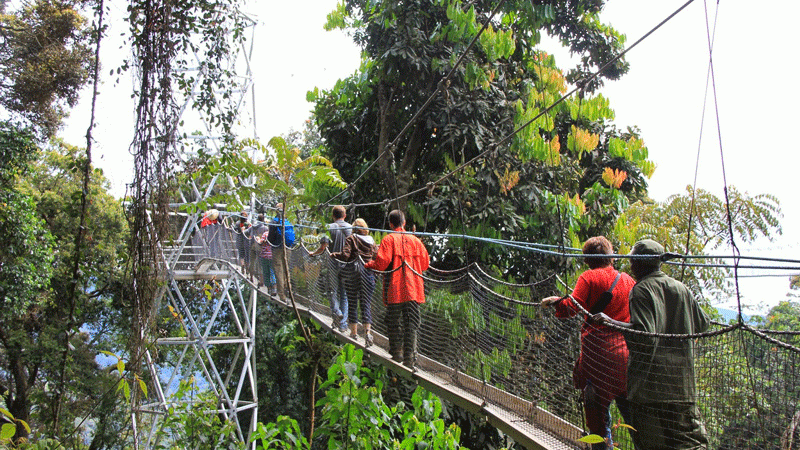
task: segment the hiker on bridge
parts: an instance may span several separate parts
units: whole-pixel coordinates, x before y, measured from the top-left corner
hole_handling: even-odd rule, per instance
[[[249,273],[250,263],[250,239],[249,230],[251,226],[247,221],[248,216],[247,212],[243,211],[239,213],[239,222],[229,228],[230,231],[236,235],[235,239],[239,265],[244,272],[252,277],[252,273]]]
[[[345,276],[342,272],[345,268],[345,264],[331,257],[328,265],[330,285],[334,290],[330,299],[331,313],[333,319],[332,328],[344,333],[348,330],[348,296],[345,287]],[[330,239],[322,237],[320,248],[309,256],[316,256],[322,253],[331,244],[330,253],[341,253],[345,240],[352,235],[352,225],[344,220],[346,216],[346,209],[341,205],[335,205],[332,210],[333,223],[328,224]]]
[[[215,258],[221,258],[221,226],[218,221],[219,213],[218,209],[209,209],[203,216],[200,226],[202,235],[208,247],[208,256]]]
[[[630,354],[627,378],[627,396],[632,420],[628,423],[638,431],[631,433],[637,450],[691,450],[708,448],[708,439],[696,405],[697,394],[695,367],[694,339],[685,338],[670,338],[662,335],[681,335],[701,333],[709,329],[709,319],[689,290],[683,283],[666,275],[660,268],[664,247],[653,240],[645,239],[634,244],[631,255],[648,255],[653,257],[631,259],[631,271],[637,281],[630,294],[630,322],[618,321],[603,313],[597,314],[596,320],[648,333],[624,333]]]
[[[581,328],[581,351],[573,371],[574,386],[582,392],[586,422],[590,432],[606,439],[605,443],[593,444],[592,449],[614,449],[611,428],[610,403],[615,400],[627,423],[626,378],[628,351],[624,337],[621,332],[607,326],[591,324],[588,315]],[[556,317],[563,318],[573,317],[584,310],[594,314],[603,312],[616,320],[627,322],[630,318],[628,303],[628,295],[635,282],[629,275],[615,270],[611,258],[592,257],[584,259],[589,269],[581,274],[571,295],[547,297],[541,301],[543,307],[554,306]],[[582,249],[584,255],[610,255],[614,252],[611,244],[603,235],[587,239]]]
[[[284,219],[284,207],[282,203],[276,204],[277,214],[270,223],[267,239],[272,248],[273,264],[273,269],[275,273],[277,294],[281,302],[286,303],[286,293],[288,292],[289,276],[288,259],[290,255],[290,251],[295,239],[293,225],[288,220]]]
[[[359,218],[354,221],[353,234],[346,239],[341,252],[330,253],[332,258],[349,263],[342,273],[347,277],[345,284],[349,301],[348,318],[351,338],[357,339],[358,309],[360,304],[362,320],[365,330],[365,348],[373,345],[373,337],[371,331],[372,321],[371,304],[375,283],[374,273],[364,268],[364,264],[373,260],[378,249],[369,233],[368,226],[364,219]]]
[[[248,269],[257,279],[257,288],[264,285],[269,281],[263,277],[263,259],[261,255],[263,252],[263,246],[261,245],[260,238],[268,228],[265,222],[264,223],[265,218],[264,214],[259,214],[255,223],[254,222],[248,231],[248,235],[250,236],[250,248],[249,265]]]
[[[365,268],[389,272],[384,274],[383,299],[386,310],[386,318],[389,342],[389,352],[393,359],[411,368],[415,366],[417,354],[417,336],[421,321],[420,304],[425,302],[424,284],[421,275],[429,267],[429,256],[425,247],[417,237],[405,232],[405,217],[402,211],[394,210],[389,213],[389,223],[393,231],[382,239],[375,259],[366,264]]]
[[[255,241],[261,246],[261,250],[259,254],[259,260],[261,264],[263,282],[268,288],[268,292],[272,295],[277,294],[275,286],[276,284],[275,274],[272,261],[272,247],[269,243],[268,239],[269,231],[269,226],[265,226],[265,231],[259,236],[254,236]]]

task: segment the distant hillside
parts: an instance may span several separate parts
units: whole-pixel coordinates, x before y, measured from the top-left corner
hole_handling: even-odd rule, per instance
[[[738,311],[725,308],[716,308],[723,317],[722,321],[726,323],[737,320]],[[744,322],[749,322],[752,316],[746,314],[742,314]]]

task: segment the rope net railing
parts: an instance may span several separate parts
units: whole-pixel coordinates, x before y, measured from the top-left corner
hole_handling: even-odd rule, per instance
[[[286,250],[292,289],[296,299],[310,310],[333,318],[333,332],[349,334],[348,324],[358,322],[356,343],[367,345],[367,323],[378,347],[386,344],[376,336],[396,338],[397,334],[386,326],[385,284],[393,277],[422,277],[426,302],[406,320],[418,322],[415,361],[403,361],[506,412],[508,421],[524,420],[549,433],[563,446],[581,448],[574,438],[589,429],[580,392],[575,387],[573,372],[580,356],[592,379],[599,380],[594,388],[595,400],[601,405],[610,405],[613,442],[621,449],[634,449],[629,429],[616,424],[625,422],[623,412],[650,417],[666,430],[664,434],[681,433],[686,424],[673,421],[677,411],[694,410],[706,433],[696,439],[715,449],[800,449],[800,336],[794,333],[769,333],[743,324],[729,326],[714,322],[706,333],[688,336],[651,335],[585,323],[581,311],[566,319],[557,318],[551,309],[540,306],[541,285],[508,283],[493,277],[475,264],[455,270],[440,270],[432,266],[419,275],[408,267],[392,267],[383,272],[364,269],[360,258],[346,264],[332,258],[327,250],[318,256],[299,239],[296,247]],[[264,283],[263,293],[274,294],[273,268],[267,276],[251,241],[234,229],[217,224],[205,228],[197,225],[172,268],[189,270],[209,255],[239,265],[255,284]],[[669,407],[640,404],[634,408],[625,398],[627,357],[645,361],[653,347],[676,364],[649,368],[640,389],[667,403]],[[594,329],[593,338],[585,341],[581,356],[582,330]],[[443,240],[426,240],[426,247],[445,244]],[[331,313],[337,309],[343,313],[341,318]],[[626,358],[619,358],[623,348]]]

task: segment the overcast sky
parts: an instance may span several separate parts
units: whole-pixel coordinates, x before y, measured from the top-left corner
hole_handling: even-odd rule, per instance
[[[727,0],[720,5],[714,48],[714,63],[718,106],[709,95],[701,142],[701,124],[709,57],[703,0],[697,0],[627,55],[631,71],[619,81],[608,84],[602,91],[610,100],[619,126],[638,125],[657,167],[648,191],[655,200],[663,200],[693,183],[696,157],[700,148],[698,186],[721,196],[723,184],[719,137],[721,133],[727,183],[751,194],[770,193],[779,197],[784,213],[784,235],[773,242],[760,242],[750,248],[743,248],[743,254],[797,258],[800,218],[796,194],[798,140],[792,138],[798,122],[800,96],[794,82],[798,69],[796,17],[800,17],[800,2]],[[312,105],[305,101],[307,91],[315,87],[326,88],[357,70],[360,52],[342,32],[327,32],[322,29],[327,13],[335,7],[336,0],[258,1],[246,6],[260,22],[255,31],[253,66],[255,83],[255,134],[263,140],[302,127]],[[94,159],[112,181],[114,193],[121,196],[131,177],[131,160],[128,150],[131,138],[130,76],[124,76],[118,85],[109,77],[101,88]],[[629,46],[683,4],[684,1],[609,0],[601,17],[627,36]],[[741,280],[746,305],[773,304],[785,297],[789,283],[784,277]],[[88,117],[85,104],[74,111],[63,134],[68,142],[84,146]],[[113,28],[103,47],[105,75],[126,55]],[[119,23],[125,12],[121,3],[112,1],[112,23]],[[566,56],[557,56],[557,62],[565,70],[570,64]],[[717,4],[707,3],[712,18]],[[719,134],[714,110],[719,109]]]

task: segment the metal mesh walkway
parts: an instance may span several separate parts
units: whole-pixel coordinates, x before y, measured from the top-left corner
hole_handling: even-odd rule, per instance
[[[365,349],[371,358],[469,411],[481,413],[495,426],[529,448],[582,448],[578,442],[584,427],[578,392],[573,386],[572,371],[579,352],[581,318],[556,319],[551,311],[542,309],[531,285],[514,285],[495,279],[475,265],[454,271],[427,270],[424,274],[426,301],[422,308],[417,367],[414,371],[392,360],[388,353],[382,296],[382,275],[378,275],[370,295],[376,345]],[[676,340],[675,346],[693,345],[697,378],[697,403],[712,448],[746,448],[797,449],[800,436],[800,377],[798,348],[791,345],[798,335],[771,336],[744,326],[727,329],[717,326],[718,333],[698,338]],[[243,269],[235,252],[234,236],[222,228],[214,239],[199,230],[181,247],[166,252],[167,258],[174,254],[173,279],[202,295],[203,289],[214,291],[239,289],[236,299],[249,297],[241,292],[252,291],[280,303],[267,287],[256,288],[256,278]],[[327,252],[315,257],[302,244],[288,252],[291,283],[298,309],[332,331],[339,340],[364,346],[363,333],[356,341],[332,328],[330,301],[337,287],[340,267],[333,264]],[[615,444],[624,449],[634,449],[626,428],[614,430]],[[227,270],[237,281],[233,283],[221,283],[217,275]],[[670,392],[672,380],[661,380],[665,391]],[[612,407],[613,423],[620,419],[619,411]],[[202,345],[216,345],[210,338]]]

